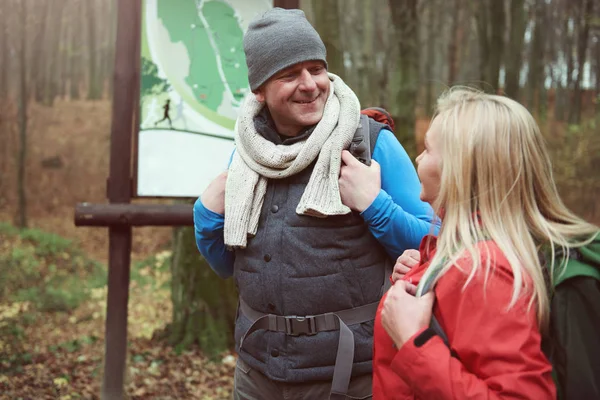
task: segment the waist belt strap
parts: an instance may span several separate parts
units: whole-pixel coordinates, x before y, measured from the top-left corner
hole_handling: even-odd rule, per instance
[[[259,329],[284,333],[291,336],[308,335],[315,335],[320,332],[340,330],[340,332],[331,390],[330,399],[345,399],[349,386],[354,356],[354,335],[347,326],[374,320],[379,301],[362,306],[333,313],[327,313],[310,316],[283,316],[262,313],[251,308],[240,297],[239,302],[239,310],[253,323],[240,340],[240,351],[247,336]]]

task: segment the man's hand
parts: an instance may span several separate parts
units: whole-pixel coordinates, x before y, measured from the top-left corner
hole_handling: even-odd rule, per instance
[[[374,160],[371,161],[371,166],[367,166],[358,161],[348,150],[343,150],[341,156],[343,164],[342,163],[339,180],[339,185],[342,203],[356,211],[361,212],[370,206],[380,192],[381,186],[380,165]]]
[[[399,349],[416,333],[430,324],[434,299],[434,292],[429,292],[421,297],[415,297],[417,287],[405,281],[398,281],[389,289],[386,295],[381,313],[381,318],[383,327]]]
[[[403,252],[403,254],[399,256],[394,266],[392,276],[392,284],[399,280],[414,267],[418,265],[420,260],[420,254],[418,250],[412,249],[408,249]]]
[[[216,177],[209,185],[201,195],[201,201],[204,206],[211,211],[219,214],[224,215],[225,211],[225,189],[227,177],[227,170]]]

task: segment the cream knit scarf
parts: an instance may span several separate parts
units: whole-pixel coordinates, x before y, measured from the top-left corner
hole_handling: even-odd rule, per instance
[[[350,208],[342,204],[338,184],[342,150],[350,144],[358,125],[360,117],[360,104],[355,94],[337,75],[329,74],[331,87],[322,118],[313,131],[305,140],[288,145],[277,145],[269,141],[255,130],[254,119],[264,105],[258,102],[253,95],[249,95],[244,102],[238,119],[235,139],[236,150],[230,165],[226,185],[224,234],[225,244],[231,248],[246,248],[247,237],[256,234],[260,213],[266,192],[268,179],[282,179],[298,173],[307,167],[317,158],[316,164],[296,210],[298,214],[320,217],[350,213]]]

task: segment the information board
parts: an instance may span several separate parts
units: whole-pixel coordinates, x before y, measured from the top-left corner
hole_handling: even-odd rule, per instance
[[[257,14],[262,13],[273,6],[272,0],[144,0],[141,33],[141,74],[136,164],[136,195],[140,197],[197,197],[214,177],[226,168],[234,147],[233,131],[237,114],[244,97],[250,93],[243,48],[243,35],[249,23]]]

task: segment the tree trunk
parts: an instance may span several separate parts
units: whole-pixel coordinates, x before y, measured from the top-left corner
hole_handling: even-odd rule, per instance
[[[69,54],[70,60],[70,76],[69,78],[70,82],[69,86],[70,98],[72,100],[77,100],[80,98],[81,68],[81,45],[80,35],[81,21],[83,16],[81,10],[83,8],[79,0],[73,0],[72,11],[72,23],[73,28],[71,32],[69,48],[70,48]]]
[[[478,42],[479,44],[479,66],[480,84],[483,90],[488,92],[492,91],[490,84],[490,78],[489,74],[491,70],[490,65],[490,36],[491,36],[489,23],[489,5],[487,0],[473,0],[474,17],[476,22]]]
[[[96,100],[102,98],[102,93],[98,75],[97,48],[96,25],[96,6],[94,0],[85,0],[87,16],[88,34],[88,43],[89,57],[88,61],[89,65],[88,88],[88,100]]]
[[[425,72],[424,80],[425,90],[424,96],[425,100],[424,111],[426,116],[431,116],[434,111],[434,105],[435,101],[433,92],[434,72],[436,53],[436,44],[439,37],[440,26],[439,22],[441,15],[440,4],[433,0],[429,2],[427,9],[428,18],[427,27],[427,50],[425,54],[424,66]],[[449,74],[448,83],[450,86],[455,79],[456,65],[456,60],[454,57],[456,53],[455,43],[453,43],[453,38],[450,39],[448,52]],[[457,13],[453,12],[453,17],[458,18]],[[455,0],[455,6],[462,0]],[[452,29],[455,29],[454,18]]]
[[[107,41],[107,47],[106,58],[104,63],[104,75],[107,82],[107,92],[109,97],[112,98],[113,88],[113,81],[112,76],[114,61],[114,55],[116,35],[116,7],[115,0],[109,0],[107,13],[108,19],[106,23],[108,28]]]
[[[58,64],[60,57],[60,40],[63,23],[61,23],[63,7],[65,5],[59,0],[53,0],[50,10],[51,16],[51,22],[48,30],[49,36],[48,40],[49,44],[48,48],[50,50],[47,54],[47,73],[45,81],[45,87],[44,104],[48,106],[53,106],[54,100],[58,91],[58,87],[57,83],[58,79],[57,73],[58,69]]]
[[[26,21],[27,9],[27,0],[21,0],[21,26],[20,33],[21,45],[19,57],[20,61],[19,108],[19,143],[20,143],[17,162],[18,168],[18,178],[17,182],[18,200],[18,207],[17,226],[23,228],[27,228],[27,203],[25,185],[25,172],[27,141],[27,109],[28,97],[26,81],[26,77],[27,67],[26,63],[27,47],[27,39],[26,35],[27,29]]]
[[[499,78],[502,61],[504,46],[504,34],[506,27],[504,5],[504,1],[496,0],[492,0],[490,8],[489,20],[490,26],[489,49],[492,49],[489,53],[490,60],[489,61],[489,76],[491,87],[494,93],[497,93],[499,88]]]
[[[342,45],[346,52],[346,56],[349,60],[349,64],[345,71],[345,81],[347,85],[353,89],[362,103],[363,101],[362,94],[359,87],[360,77],[359,70],[361,70],[361,65],[362,60],[360,56],[362,32],[362,23],[361,18],[362,10],[360,0],[346,0],[346,12],[340,15],[340,38]],[[312,9],[314,0],[312,0],[310,8]]]
[[[453,85],[457,81],[458,59],[458,51],[460,40],[460,32],[462,28],[462,21],[460,20],[462,0],[455,0],[451,11],[452,15],[451,19],[452,23],[448,49],[448,85]],[[435,39],[429,41],[428,52],[433,53],[427,58],[431,60],[433,58],[433,54]],[[437,8],[430,5],[430,10],[434,15],[438,15]],[[430,32],[437,29],[437,24],[433,23],[432,28]]]
[[[341,45],[340,24],[340,17],[338,7],[338,0],[313,0],[312,6],[313,6],[315,21],[315,27],[319,33],[327,51],[328,70],[333,73],[339,76],[345,81],[346,77],[344,63],[344,52]]]
[[[183,349],[195,343],[199,344],[203,351],[211,356],[234,346],[233,327],[236,313],[237,297],[233,279],[224,280],[217,276],[198,252],[195,242],[193,227],[174,228],[173,251],[173,257],[171,265],[172,279],[171,287],[172,291],[173,319],[167,330],[169,337],[169,342],[178,349]]]
[[[390,79],[390,95],[392,100],[389,110],[395,120],[396,128],[396,136],[408,153],[413,159],[416,154],[415,114],[418,86],[419,42],[417,0],[389,0],[393,25],[395,32],[395,68],[392,72]]]
[[[542,24],[544,14],[545,0],[537,0],[535,4],[534,27],[531,41],[531,45],[529,61],[528,90],[527,104],[531,110],[535,110],[539,113],[540,108],[539,99],[539,92],[542,88],[544,80],[544,67],[543,63],[544,55],[544,46],[543,37],[544,33]]]
[[[558,15],[562,15],[563,20],[561,34],[561,48],[560,50],[566,60],[566,69],[565,73],[560,73],[560,78],[555,97],[555,109],[554,116],[556,121],[564,121],[566,117],[567,106],[569,102],[569,91],[571,88],[573,61],[572,52],[571,50],[572,42],[569,31],[569,24],[572,14],[570,3],[571,0],[562,0],[561,9]],[[562,71],[564,65],[562,61],[558,63],[561,71]],[[565,78],[565,84],[562,83],[563,77]]]
[[[581,11],[581,13],[579,20],[579,33],[577,49],[578,66],[577,67],[577,75],[574,82],[573,99],[570,109],[569,118],[569,124],[579,124],[581,120],[581,111],[582,98],[581,83],[584,66],[586,61],[589,33],[589,20],[592,16],[593,6],[593,0],[584,0],[584,7]]]
[[[520,78],[520,73],[522,65],[522,58],[524,39],[526,24],[526,16],[524,6],[524,0],[511,0],[510,5],[510,19],[509,48],[507,54],[505,86],[505,94],[514,99],[519,100]]]
[[[359,17],[362,27],[363,34],[361,35],[362,43],[360,54],[362,70],[358,73],[359,81],[359,98],[364,107],[377,106],[375,98],[377,94],[374,86],[372,77],[375,65],[374,58],[375,53],[374,30],[375,19],[373,5],[369,2],[362,2],[362,12],[359,12]]]
[[[35,90],[35,98],[36,102],[41,103],[44,101],[46,70],[46,66],[47,60],[46,56],[48,52],[47,49],[47,29],[48,21],[51,17],[49,12],[50,6],[50,0],[44,0],[42,5],[40,4],[41,0],[37,2],[37,9],[42,10],[40,14],[40,22],[38,30],[36,31],[35,44],[35,50],[33,54],[32,64],[31,79],[35,80],[35,86],[31,88]]]
[[[596,98],[595,107],[595,111],[596,115],[600,114],[600,36],[596,39],[595,54],[595,100]],[[598,6],[598,13],[600,16],[600,6]],[[600,17],[599,18],[600,21]]]
[[[57,95],[62,99],[64,99],[66,95],[67,82],[69,73],[68,70],[69,66],[68,49],[69,38],[72,30],[72,21],[65,4],[65,8],[62,12],[67,11],[66,16],[63,12],[61,34],[59,42],[58,82]],[[68,0],[65,0],[68,4]]]
[[[7,2],[0,2],[0,58],[1,62],[0,75],[0,99],[8,99],[9,87],[8,73],[10,68],[10,59],[8,47],[8,6]]]
[[[390,7],[389,3],[382,3],[381,7],[376,7],[374,13],[376,22],[374,27],[375,31],[375,40],[376,46],[374,65],[374,70],[372,74],[373,84],[372,92],[376,94],[374,103],[379,105],[385,108],[389,108],[390,101],[387,90],[389,83],[390,72],[392,68],[390,66],[393,60],[389,57],[390,51],[390,42],[395,39],[392,36],[392,25],[390,15]]]

